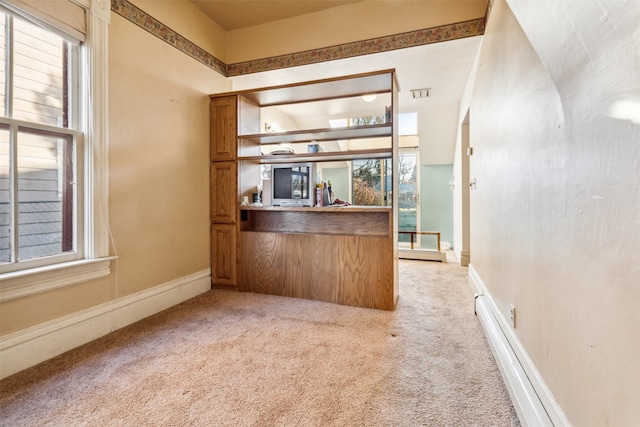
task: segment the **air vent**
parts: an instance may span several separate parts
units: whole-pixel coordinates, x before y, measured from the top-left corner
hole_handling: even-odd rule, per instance
[[[420,89],[410,90],[412,99],[425,98],[429,97],[431,88],[426,88],[424,89]]]

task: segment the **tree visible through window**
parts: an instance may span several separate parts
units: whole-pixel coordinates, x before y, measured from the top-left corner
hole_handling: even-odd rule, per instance
[[[353,161],[353,171],[352,175],[353,183],[353,204],[357,206],[377,206],[381,205],[382,195],[380,191],[381,175],[381,162],[378,160],[361,160],[357,161]]]
[[[353,204],[357,206],[386,206],[391,204],[391,159],[369,159],[365,160],[352,160],[352,178],[353,192],[352,196]]]
[[[73,90],[75,78],[74,65],[78,47],[53,32],[11,14],[0,12],[0,262],[18,268],[24,261],[75,253],[77,249],[79,207],[77,189],[78,134],[74,111],[76,97]]]

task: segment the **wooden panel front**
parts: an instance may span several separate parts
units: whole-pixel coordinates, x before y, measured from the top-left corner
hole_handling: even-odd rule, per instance
[[[236,235],[236,226],[232,224],[212,224],[211,241],[211,259],[212,257],[211,268],[212,284],[216,285],[231,286],[236,286],[236,258],[237,254]]]
[[[239,242],[240,274],[238,285],[239,290],[324,301],[346,305],[389,310],[394,310],[397,297],[394,291],[393,274],[394,274],[392,238],[273,233],[263,232],[240,232]]]
[[[211,195],[211,214],[211,221],[219,223],[235,223],[237,215],[238,200],[237,197],[237,164],[233,161],[227,162],[211,162],[211,181],[210,185]]]
[[[230,96],[212,99],[210,107],[211,122],[210,149],[211,160],[234,160],[237,156],[237,95]]]
[[[328,211],[289,211],[255,210],[248,211],[249,224],[243,224],[241,229],[249,231],[280,232],[314,234],[348,235],[380,237],[391,237],[389,233],[390,227],[390,212],[350,212],[347,207],[344,212]]]

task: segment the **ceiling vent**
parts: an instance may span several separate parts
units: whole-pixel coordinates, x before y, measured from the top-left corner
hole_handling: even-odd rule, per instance
[[[431,88],[426,88],[424,89],[419,89],[411,90],[411,97],[414,99],[425,98],[429,97]]]

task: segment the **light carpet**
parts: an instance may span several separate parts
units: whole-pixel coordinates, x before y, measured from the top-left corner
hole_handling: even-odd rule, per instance
[[[454,264],[419,261],[400,261],[400,300],[395,312],[350,307],[320,302],[256,294],[214,290],[11,377],[0,382],[0,425],[9,426],[519,426],[518,421],[480,325],[473,312],[473,294],[467,282],[467,270]]]

